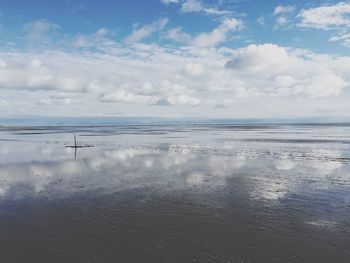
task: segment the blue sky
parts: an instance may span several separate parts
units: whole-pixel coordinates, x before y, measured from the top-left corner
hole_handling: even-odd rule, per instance
[[[2,0],[0,6],[0,109],[3,116],[44,115],[53,116],[126,116],[236,118],[251,118],[327,116],[349,116],[350,50],[350,1],[286,1],[236,0],[150,0],[146,1],[128,0],[115,1],[97,0],[30,1]]]
[[[3,0],[0,6],[2,41],[3,48],[6,48],[6,41],[13,42],[20,47],[24,47],[23,32],[23,25],[39,20],[43,20],[60,25],[59,32],[67,37],[72,37],[78,34],[89,34],[103,27],[113,31],[113,39],[121,41],[129,34],[135,24],[149,24],[160,18],[169,18],[168,27],[181,27],[191,34],[212,30],[222,18],[218,15],[204,15],[200,12],[181,12],[181,0],[176,3],[165,4],[158,0],[150,0],[146,1],[134,0],[111,1],[103,0],[78,0],[55,1],[35,0],[31,1]],[[314,1],[283,1],[235,0],[219,1],[213,0],[200,2],[205,6],[232,12],[231,16],[241,18],[245,23],[245,27],[240,34],[240,38],[228,39],[225,44],[231,47],[241,47],[248,43],[261,43],[272,42],[277,44],[311,49],[317,51],[341,54],[349,54],[349,50],[340,43],[329,43],[330,32],[312,28],[307,30],[293,27],[288,23],[291,28],[284,27],[276,28],[276,22],[277,16],[272,15],[278,5],[292,6],[296,9],[285,16],[292,20],[300,10],[332,3],[331,1],[312,0]],[[148,42],[156,41],[166,43],[166,39],[159,39],[159,34],[154,34],[147,39]],[[261,26],[258,21],[264,21],[265,25]],[[332,1],[335,3],[340,1]]]

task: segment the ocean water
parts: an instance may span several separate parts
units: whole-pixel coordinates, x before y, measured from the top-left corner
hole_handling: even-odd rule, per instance
[[[0,127],[0,262],[61,262],[127,262],[254,262],[258,263],[283,262],[350,262],[350,125],[188,125],[152,126],[132,125],[87,127]],[[80,145],[93,147],[71,148],[74,132]]]

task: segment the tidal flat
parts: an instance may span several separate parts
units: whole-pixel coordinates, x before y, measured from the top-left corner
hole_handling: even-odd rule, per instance
[[[0,127],[0,263],[38,263],[42,262],[61,263],[83,263],[183,262],[268,263],[275,262],[292,263],[333,262],[350,263],[350,125],[287,125],[139,125],[64,127]],[[66,148],[73,143],[73,133],[77,136],[78,144],[93,146],[84,148]]]

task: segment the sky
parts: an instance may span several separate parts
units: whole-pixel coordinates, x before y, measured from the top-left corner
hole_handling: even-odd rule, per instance
[[[0,117],[46,116],[75,117],[132,117],[193,118],[313,118],[341,118],[350,121],[350,1],[228,0],[65,0],[58,1],[36,0],[0,0]]]

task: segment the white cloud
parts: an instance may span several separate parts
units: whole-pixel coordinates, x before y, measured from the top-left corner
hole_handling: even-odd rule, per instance
[[[0,100],[0,107],[5,106],[6,106],[10,103],[6,100]]]
[[[6,61],[0,59],[0,69],[3,68],[5,68],[7,65]]]
[[[200,12],[203,8],[201,1],[197,0],[185,0],[181,7],[181,11],[184,12]]]
[[[78,48],[86,48],[95,46],[101,44],[103,44],[108,41],[106,38],[110,33],[110,31],[106,28],[101,28],[97,30],[97,31],[90,35],[79,35],[73,42],[73,47]]]
[[[125,42],[125,43],[130,44],[138,42],[143,39],[148,37],[154,33],[158,31],[160,31],[166,26],[169,21],[167,18],[163,18],[151,24],[139,27],[134,28],[133,32],[128,36],[126,37]]]
[[[260,26],[265,26],[266,22],[266,20],[264,16],[261,16],[257,18],[256,21]]]
[[[165,36],[166,38],[192,45],[199,47],[212,47],[224,42],[228,39],[230,32],[238,31],[244,27],[243,21],[233,18],[231,19],[225,18],[218,27],[209,32],[201,33],[195,36],[192,36],[188,34],[183,32],[180,28],[176,28],[169,31],[167,33]]]
[[[295,11],[295,6],[288,5],[284,6],[282,5],[278,5],[274,10],[273,15],[278,15],[283,14],[290,13]]]
[[[28,40],[31,44],[40,42],[41,43],[45,43],[50,42],[51,38],[51,34],[52,34],[60,28],[60,26],[55,23],[42,19],[43,20],[38,20],[27,24],[22,27],[24,28],[22,28],[25,33]]]
[[[193,63],[188,63],[187,65],[186,63],[184,70],[188,75],[197,77],[202,75],[204,71],[203,66],[201,64]]]
[[[313,97],[325,97],[338,95],[342,89],[349,87],[349,78],[344,73],[337,70],[336,64],[341,62],[335,58],[320,56],[310,53],[301,52],[298,50],[291,50],[271,44],[266,44],[262,45],[251,45],[245,48],[238,50],[234,58],[226,64],[227,68],[231,69],[236,77],[244,80],[247,76],[250,80],[250,86],[255,88],[258,92],[269,93],[273,93],[277,95],[305,95]],[[350,62],[349,58],[346,59]]]
[[[192,39],[192,37],[191,35],[184,32],[183,31],[181,28],[174,28],[165,33],[165,38],[177,41],[178,42],[186,43],[190,43]]]
[[[42,53],[22,52],[1,52],[0,77],[1,100],[5,100],[0,111],[12,114],[19,111],[29,114],[41,113],[61,115],[80,114],[92,115],[119,112],[124,115],[182,117],[200,116],[207,117],[246,117],[290,115],[317,113],[315,109],[317,105],[335,111],[349,112],[347,89],[350,81],[349,57],[339,57],[314,53],[308,51],[281,47],[273,44],[252,45],[239,49],[188,46],[176,47],[161,47],[154,44],[135,44],[131,46],[116,43],[112,48],[108,44],[108,49],[76,51],[47,51]],[[320,99],[327,98],[326,102]]]
[[[234,19],[225,19],[217,28],[212,31],[208,33],[202,33],[197,36],[193,39],[193,44],[196,46],[203,47],[214,46],[225,41],[226,41],[227,37],[228,37],[228,33],[241,29],[243,26],[243,22],[240,20],[236,19],[232,18]]]
[[[181,106],[198,106],[200,103],[200,99],[186,95],[187,94],[180,94],[182,95],[177,95],[169,96],[166,100],[170,105]]]
[[[41,99],[36,103],[39,105],[44,106],[51,105],[52,104],[52,100],[48,99]]]
[[[55,96],[56,94],[52,95],[51,94],[50,98],[43,98],[39,100],[38,100],[36,104],[40,106],[49,106],[66,105],[70,105],[76,103],[77,103],[77,101],[67,97],[65,98],[59,96]]]
[[[350,27],[350,3],[342,2],[332,5],[328,5],[307,9],[303,10],[297,15],[300,20],[299,27],[310,28],[315,28],[319,29],[328,30],[332,28],[339,28]]]
[[[274,10],[273,14],[271,15],[275,17],[275,23],[274,30],[281,29],[286,29],[290,25],[290,21],[291,15],[295,10],[295,6],[288,5],[284,6],[282,5],[278,5]]]
[[[121,89],[113,92],[112,93],[108,93],[102,96],[101,101],[104,102],[118,102],[133,103],[154,104],[160,99],[156,96],[152,96],[136,94]]]
[[[204,4],[203,3],[202,1],[198,0],[185,0],[181,5],[181,12],[186,13],[194,12],[195,13],[201,13],[207,15],[215,15],[222,16],[231,15],[232,13],[232,11],[228,10],[221,10],[217,8],[212,6],[208,6]]]
[[[10,54],[7,58],[7,66],[1,70],[0,79],[1,87],[7,88],[20,89],[31,89],[35,90],[40,89],[46,90],[47,89],[54,89],[59,87],[59,85],[65,83],[67,88],[73,88],[69,83],[70,78],[59,77],[57,78],[52,70],[44,65],[42,65],[41,61],[36,58],[29,58],[24,55],[16,54]]]
[[[179,0],[159,0],[164,4],[179,3]]]
[[[276,23],[274,27],[274,29],[278,29],[283,27],[289,24],[289,21],[287,17],[283,16],[280,16],[276,18]]]
[[[350,33],[346,32],[343,32],[336,35],[333,35],[329,40],[332,42],[339,42],[343,45],[347,47],[350,47]]]

